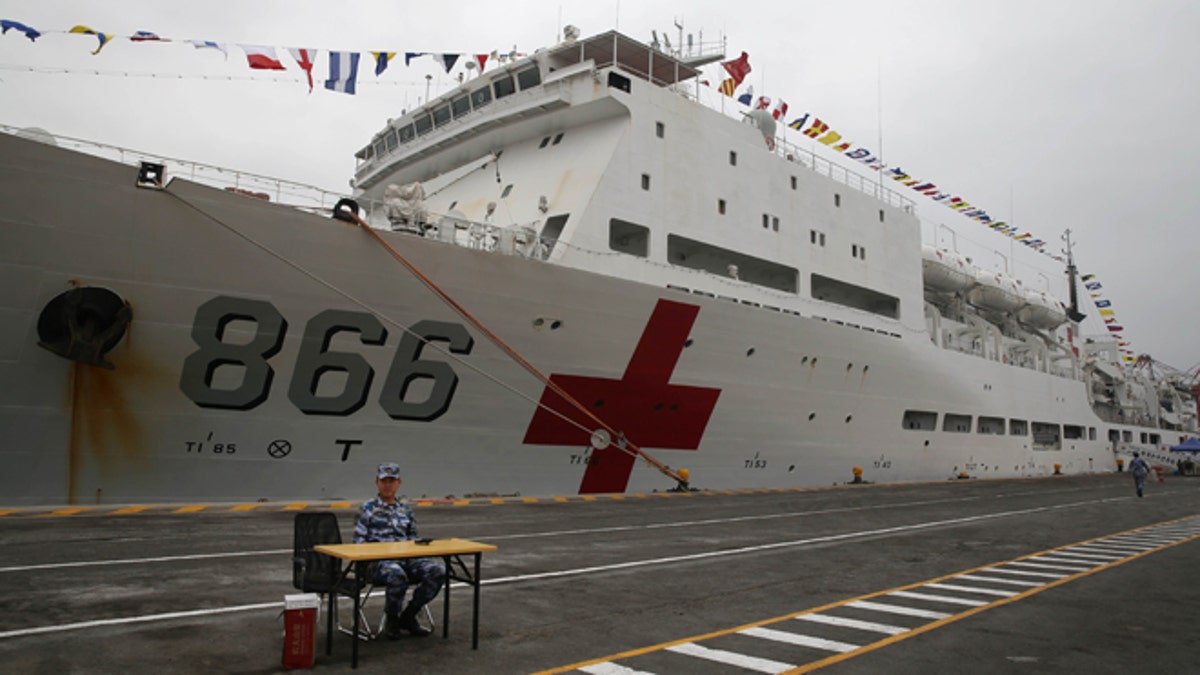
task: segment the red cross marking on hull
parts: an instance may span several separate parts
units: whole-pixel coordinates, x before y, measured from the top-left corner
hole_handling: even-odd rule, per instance
[[[550,380],[639,447],[694,450],[698,447],[721,390],[713,388],[669,384],[699,311],[699,307],[660,299],[647,323],[621,380],[552,373]],[[587,446],[594,424],[550,388],[545,388],[524,440],[528,444]],[[592,453],[579,489],[580,494],[626,491],[636,457],[612,445]],[[547,407],[582,425],[582,430],[548,411]]]

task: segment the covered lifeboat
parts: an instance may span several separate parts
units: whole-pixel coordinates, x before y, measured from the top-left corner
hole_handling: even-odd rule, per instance
[[[975,286],[967,296],[967,301],[977,307],[1000,312],[1012,312],[1023,306],[1026,302],[1024,293],[1017,282],[1011,277],[1001,272],[976,269],[974,275]]]
[[[1018,313],[1018,320],[1028,326],[1040,329],[1051,329],[1056,328],[1067,321],[1067,314],[1065,306],[1058,300],[1045,292],[1032,290],[1026,290],[1025,294],[1026,304]]]
[[[924,286],[928,289],[944,293],[952,293],[968,289],[975,283],[974,268],[965,257],[955,252],[939,249],[926,244],[922,248],[922,265]]]

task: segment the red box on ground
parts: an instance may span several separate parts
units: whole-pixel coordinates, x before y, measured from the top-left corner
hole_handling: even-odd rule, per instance
[[[314,593],[285,595],[284,615],[285,627],[282,664],[285,669],[303,669],[312,668],[315,661],[317,616],[320,606],[320,596]]]

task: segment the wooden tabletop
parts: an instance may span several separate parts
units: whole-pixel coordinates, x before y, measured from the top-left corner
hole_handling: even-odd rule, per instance
[[[436,539],[427,544],[419,544],[412,540],[392,542],[349,543],[333,545],[319,545],[314,547],[315,551],[345,560],[355,562],[420,557],[433,557],[488,552],[497,550],[497,546],[456,538]]]

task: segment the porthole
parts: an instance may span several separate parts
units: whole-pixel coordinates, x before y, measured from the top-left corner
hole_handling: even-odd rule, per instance
[[[562,322],[559,320],[553,320],[550,325],[550,329],[555,331],[561,328]]]
[[[815,419],[816,414],[815,412],[811,412],[808,416],[808,420],[811,421]]]
[[[755,352],[756,351],[754,347],[752,347],[747,350],[746,355],[748,357],[752,356]]]
[[[852,420],[852,415],[847,415],[845,419],[845,423],[849,424]]]
[[[687,348],[692,346],[694,341],[690,338],[688,338],[684,343],[684,347]]]

